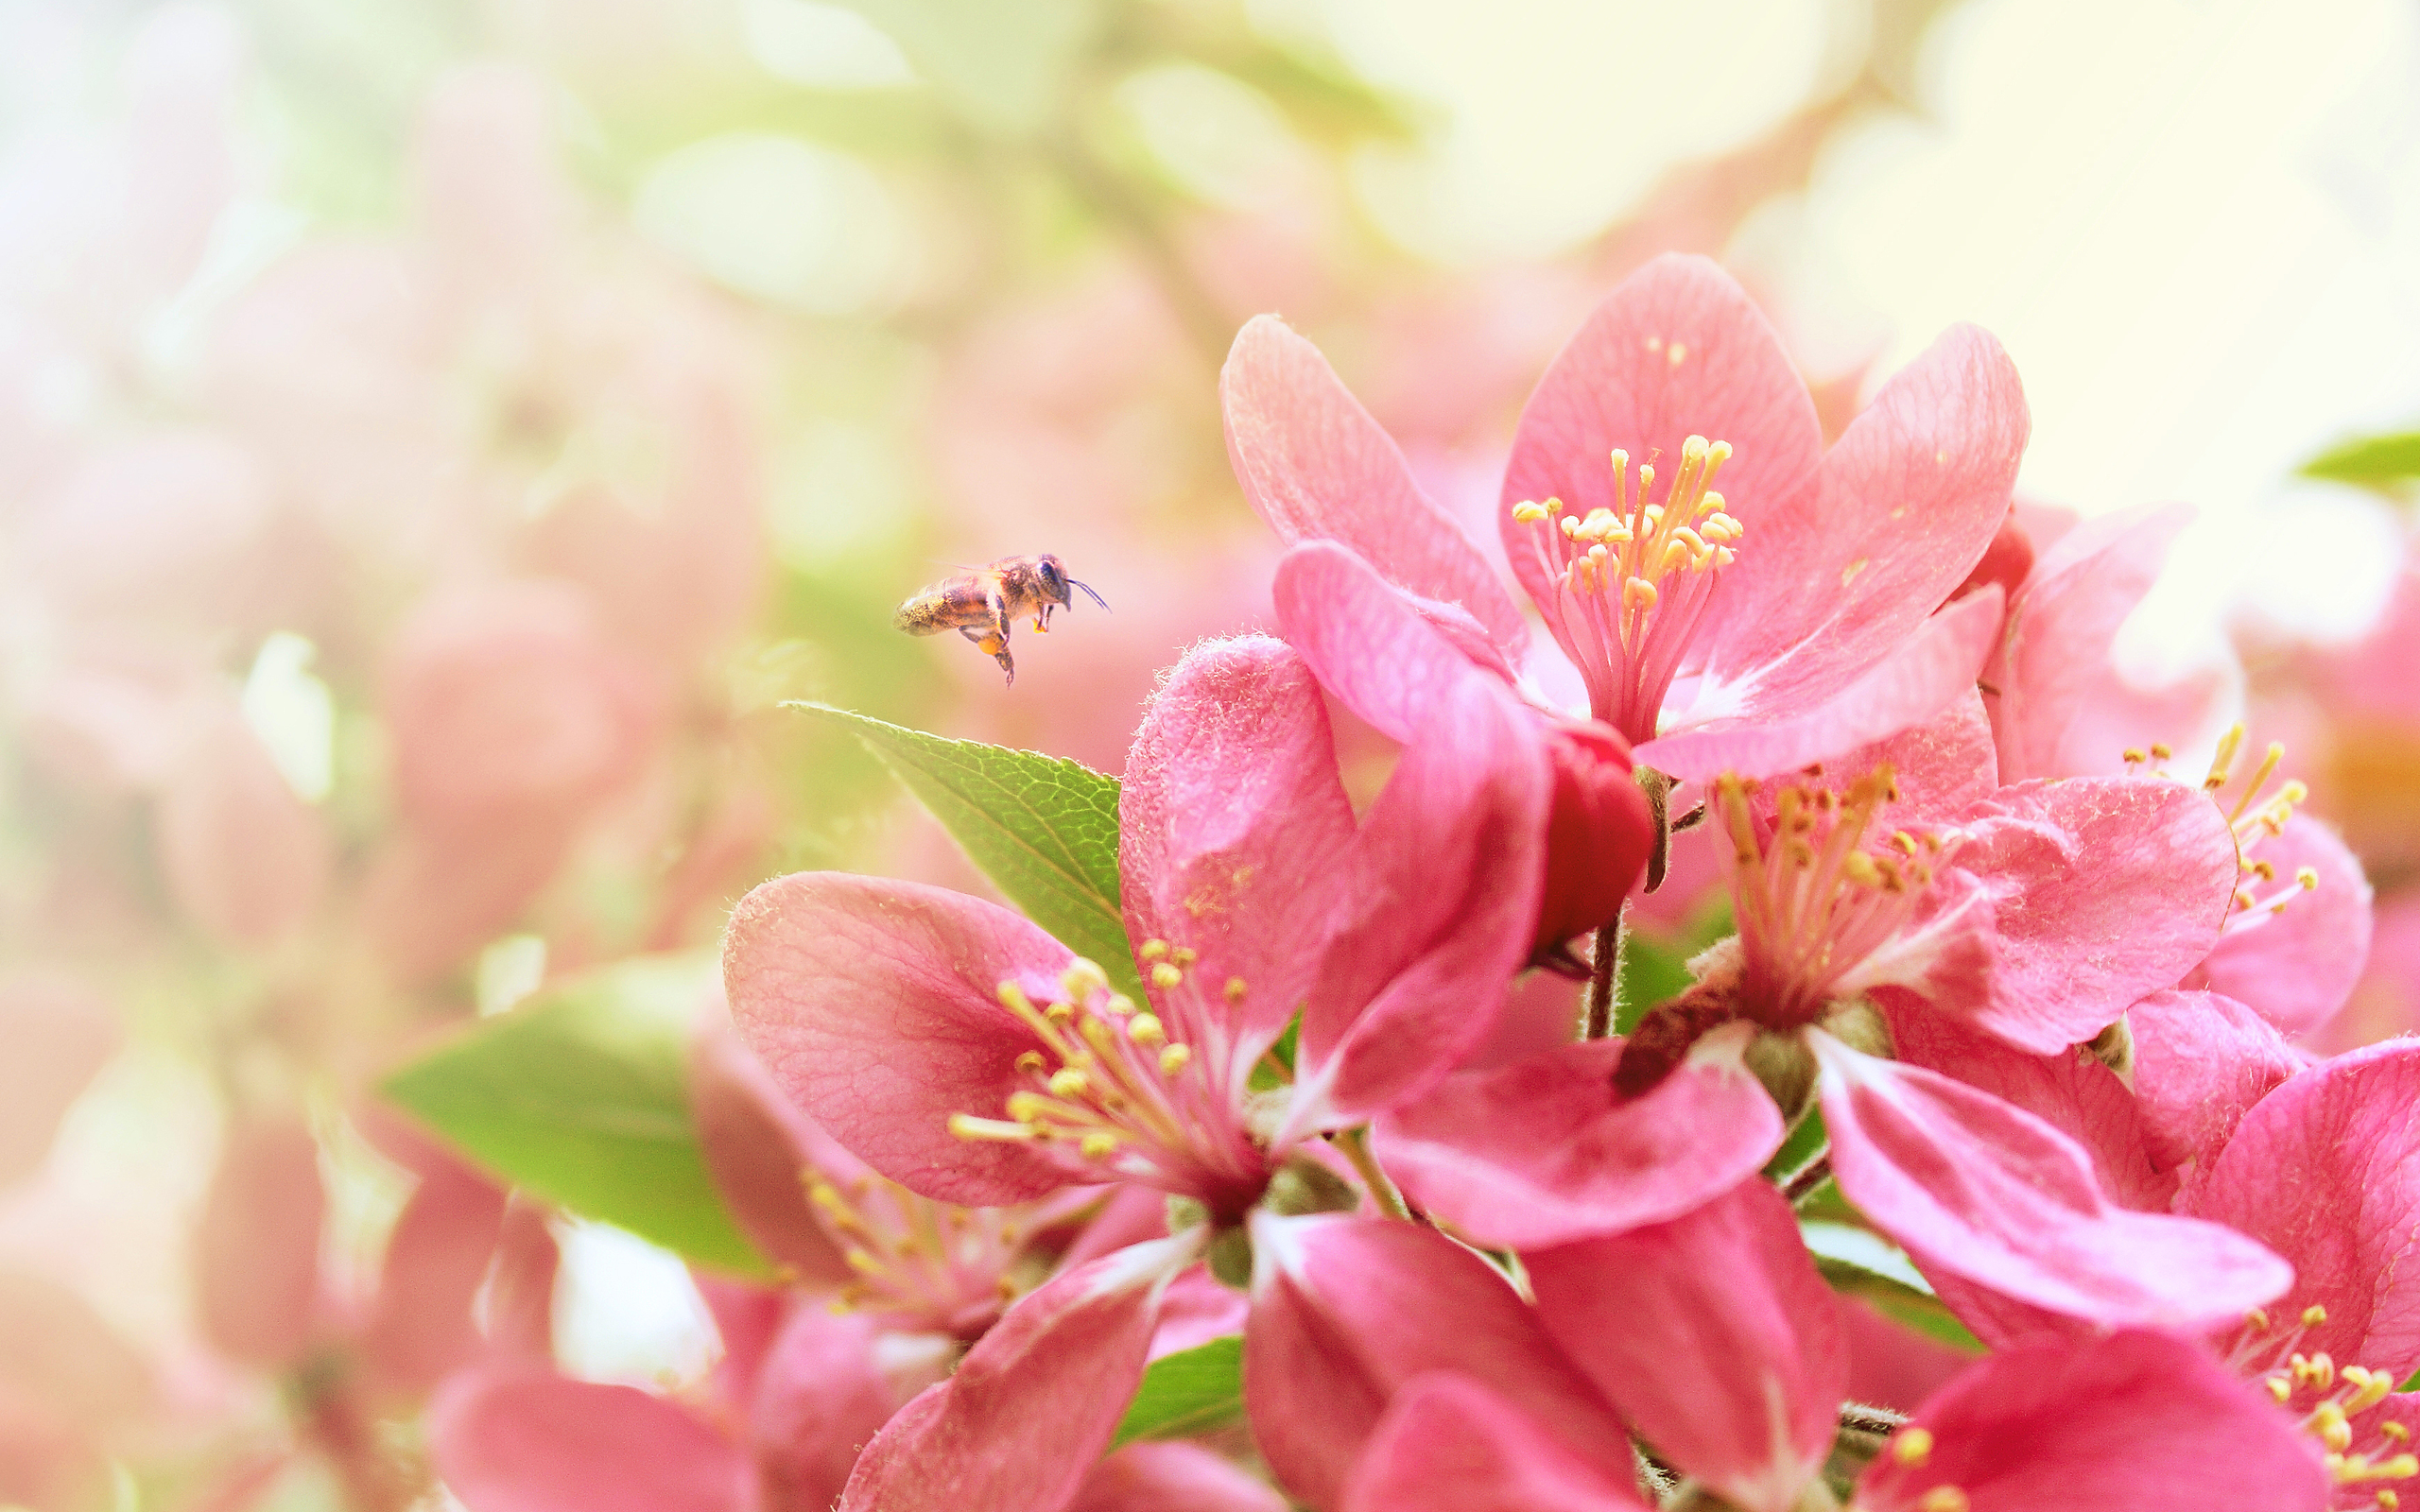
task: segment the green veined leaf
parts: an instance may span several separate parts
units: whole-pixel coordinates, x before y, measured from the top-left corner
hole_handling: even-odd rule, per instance
[[[385,1095],[489,1172],[574,1212],[613,1224],[701,1264],[750,1279],[772,1280],[775,1269],[736,1228],[710,1177],[698,1142],[688,1090],[688,1041],[694,1015],[718,967],[711,954],[637,957],[540,992],[500,1017],[487,1019],[385,1079]]]
[[[1181,1436],[1216,1427],[1234,1419],[1242,1410],[1242,1337],[1234,1335],[1217,1338],[1193,1349],[1166,1355],[1150,1364],[1113,1441],[1113,1449],[1137,1439]]]
[[[2360,437],[2339,444],[2308,460],[2299,471],[2305,476],[2387,491],[2420,481],[2420,431]]]
[[[1801,1233],[1825,1280],[1837,1291],[1859,1297],[1889,1316],[1952,1348],[1967,1353],[1983,1353],[1981,1343],[1942,1304],[1921,1274],[1899,1249],[1871,1231],[1843,1223],[1801,1219]]]
[[[1118,781],[1071,761],[975,742],[942,738],[816,702],[789,706],[842,724],[862,738],[955,837],[973,861],[1029,918],[1075,952],[1098,963],[1117,988],[1139,1000],[1143,996],[1120,910],[1118,861]]]

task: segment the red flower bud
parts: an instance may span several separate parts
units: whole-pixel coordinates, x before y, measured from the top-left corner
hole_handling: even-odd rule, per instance
[[[2012,507],[1983,555],[1962,583],[1949,596],[1947,602],[1955,602],[1978,592],[1987,584],[1997,583],[2002,588],[2005,601],[2012,600],[2031,572],[2035,557],[2035,548]]]
[[[1547,743],[1555,778],[1535,951],[1547,952],[1614,919],[1643,872],[1654,836],[1648,799],[1634,781],[1632,748],[1619,733],[1601,722],[1554,719],[1548,723]]]

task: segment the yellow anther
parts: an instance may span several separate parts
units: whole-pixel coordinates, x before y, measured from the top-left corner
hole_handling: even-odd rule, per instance
[[[1011,980],[1004,980],[998,984],[996,990],[997,996],[1002,1005],[1023,1017],[1031,1018],[1034,1012],[1031,1003],[1018,984]]]
[[[1239,1004],[1248,993],[1247,983],[1241,977],[1230,977],[1224,986],[1223,995],[1228,1004]]]
[[[853,1247],[844,1252],[844,1261],[853,1269],[864,1275],[877,1275],[883,1267],[873,1256],[862,1249]]]
[[[2361,1413],[2382,1401],[2394,1389],[2394,1383],[2385,1373],[2363,1370],[2360,1366],[2347,1366],[2342,1373],[2345,1379],[2357,1387],[2356,1394],[2344,1403],[2346,1413]]]
[[[1079,1144],[1080,1153],[1087,1159],[1099,1159],[1115,1153],[1120,1143],[1118,1135],[1106,1129],[1084,1134]]]
[[[1173,948],[1169,959],[1180,968],[1192,966],[1199,958],[1199,952],[1192,948],[1180,946]]]
[[[1166,940],[1154,937],[1146,940],[1138,951],[1138,956],[1145,961],[1156,961],[1167,954],[1168,946]]]
[[[1011,1118],[1019,1125],[1029,1125],[1039,1122],[1048,1106],[1047,1100],[1037,1093],[1028,1091],[1012,1092],[1006,1102],[1005,1108]]]
[[[1853,884],[1869,887],[1876,885],[1882,881],[1882,873],[1873,858],[1862,851],[1850,851],[1841,861],[1841,873]]]
[[[2326,1323],[2328,1314],[2323,1304],[2313,1304],[2306,1308],[2301,1316],[2301,1322],[2306,1327],[2316,1327]]]
[[[2307,891],[2315,890],[2319,885],[2319,874],[2314,867],[2306,866],[2296,869],[2295,880],[2301,889]]]
[[[1063,1099],[1072,1099],[1083,1096],[1090,1090],[1090,1079],[1084,1072],[1070,1065],[1052,1074],[1047,1084],[1050,1091],[1054,1096]]]
[[[1719,468],[1734,455],[1734,449],[1727,440],[1715,440],[1707,450],[1707,460],[1709,469]]]
[[[1912,1467],[1924,1465],[1933,1449],[1935,1440],[1930,1432],[1919,1426],[1910,1425],[1901,1429],[1892,1439],[1891,1448],[1894,1459],[1900,1464]]]
[[[2173,754],[2171,747],[2163,743],[2153,743],[2150,748],[2152,759],[2162,763],[2171,759]]]
[[[1928,1491],[1917,1503],[1920,1512],[1969,1512],[1970,1503],[1968,1496],[1961,1488],[1943,1485]]]
[[[2266,1332],[2271,1325],[2270,1317],[2263,1309],[2254,1308],[2247,1313],[2245,1320],[2246,1326],[2255,1332]]]
[[[2139,765],[2148,760],[2147,754],[2141,748],[2129,747],[2121,752],[2123,761],[2129,766]]]
[[[1158,1059],[1159,1068],[1163,1075],[1173,1076],[1184,1069],[1192,1057],[1190,1047],[1181,1043],[1171,1043],[1161,1050]]]
[[[2402,1422],[2394,1420],[2388,1420],[2379,1424],[2379,1430],[2383,1436],[2398,1444],[2408,1443],[2411,1439],[2411,1432]]]
[[[1106,1000],[1105,1008],[1112,1016],[1123,1018],[1135,1012],[1136,1005],[1132,999],[1122,994],[1113,994]]]
[[[1095,992],[1106,990],[1108,984],[1106,974],[1097,963],[1082,957],[1076,957],[1061,975],[1062,985],[1070,998],[1080,1002],[1087,999]]]
[[[1565,507],[1560,498],[1555,496],[1550,496],[1545,503],[1545,508],[1550,514],[1559,514]]]
[[[1533,501],[1523,501],[1513,506],[1512,516],[1517,523],[1531,524],[1546,520],[1548,513],[1545,507]]]
[[[2393,1509],[2399,1506],[2399,1498],[2394,1490],[2380,1487],[2376,1493],[2376,1504],[2382,1508]]]
[[[1685,462],[1703,462],[1708,450],[1707,438],[1700,435],[1690,435],[1685,438],[1682,448],[1682,456]]]
[[[2285,1378],[2274,1375],[2271,1375],[2263,1378],[2264,1384],[2273,1400],[2282,1405],[2292,1396],[2292,1387]]]
[[[1183,982],[1183,973],[1178,968],[1165,961],[1153,966],[1150,975],[1152,985],[1163,989],[1173,988]]]
[[[1161,1021],[1154,1015],[1146,1013],[1135,1016],[1128,1025],[1128,1036],[1136,1043],[1150,1047],[1165,1043],[1167,1038]]]
[[[2310,1415],[2309,1427],[2329,1450],[2342,1453],[2351,1448],[2352,1433],[2343,1411],[2335,1401],[2321,1401]]]
[[[1072,1021],[1076,1015],[1074,1007],[1070,1005],[1063,1003],[1052,1003],[1045,1005],[1042,1011],[1042,1016],[1050,1022],[1056,1024],[1064,1024]]]
[[[1652,609],[1657,601],[1659,593],[1653,584],[1641,577],[1632,576],[1624,585],[1622,593],[1623,605],[1626,610],[1635,611]]]
[[[1028,1050],[1020,1054],[1015,1059],[1014,1066],[1018,1071],[1030,1074],[1037,1074],[1043,1071],[1046,1063],[1046,1058],[1037,1051]]]

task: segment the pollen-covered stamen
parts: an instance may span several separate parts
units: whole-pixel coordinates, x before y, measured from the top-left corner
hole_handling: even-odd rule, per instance
[[[1243,1134],[1234,1097],[1219,1072],[1224,1057],[1198,1057],[1196,1047],[1172,1037],[1163,1017],[1111,990],[1098,966],[1079,958],[1062,974],[1059,998],[1037,1005],[1015,981],[1000,983],[998,999],[1034,1032],[1044,1048],[1021,1054],[1015,1065],[1026,1084],[1006,1099],[1006,1119],[953,1114],[949,1126],[962,1139],[1026,1143],[1046,1149],[1081,1181],[1135,1180],[1223,1206],[1241,1192],[1247,1204],[1267,1179],[1263,1156]],[[1154,939],[1140,951],[1154,988],[1165,993],[1183,988],[1196,953]]]
[[[1012,1275],[1025,1237],[1016,1210],[969,1210],[929,1200],[870,1173],[838,1184],[810,1170],[805,1178],[808,1194],[825,1227],[842,1245],[844,1259],[857,1277],[834,1298],[835,1311],[867,1310],[910,1317],[919,1326],[945,1332],[987,1321],[1020,1290]]]
[[[1914,833],[1899,829],[1870,848],[1866,842],[1882,811],[1897,796],[1893,771],[1884,765],[1864,776],[1842,795],[1803,781],[1779,789],[1770,833],[1761,831],[1750,803],[1751,784],[1728,774],[1717,781],[1715,799],[1726,831],[1741,961],[1739,1006],[1770,1028],[1789,1030],[1821,1018],[1841,978],[1875,954],[1906,926],[1962,837],[1954,832]]]
[[[2263,842],[2278,836],[2308,792],[2301,782],[2290,779],[2272,786],[2286,754],[2282,744],[2272,742],[2230,805],[2225,793],[2236,784],[2234,767],[2245,734],[2242,725],[2234,725],[2221,740],[2203,786],[2225,810],[2238,845],[2240,873],[2225,929],[2232,934],[2254,928],[2285,910],[2298,894],[2317,888],[2320,879],[2315,868],[2305,867],[2283,878],[2274,865],[2256,854]]]
[[[2390,1486],[2420,1475],[2420,1459],[2411,1452],[2411,1434],[2399,1420],[2376,1411],[2395,1389],[2392,1375],[2357,1365],[2339,1366],[2326,1352],[2298,1349],[2307,1332],[2326,1322],[2326,1309],[2315,1304],[2304,1309],[2290,1324],[2278,1324],[2262,1309],[2251,1313],[2226,1353],[2231,1366],[2256,1377],[2273,1401],[2298,1417],[2298,1425],[2319,1441],[2338,1489],[2332,1504],[2339,1508],[2398,1505],[2397,1495]]]
[[[1659,710],[1720,568],[1731,564],[1744,529],[1711,485],[1732,450],[1728,443],[1691,435],[1684,443],[1678,471],[1660,503],[1653,500],[1656,469],[1642,463],[1632,479],[1627,452],[1612,451],[1613,503],[1575,516],[1557,499],[1514,505],[1513,520],[1531,526],[1531,548],[1552,590],[1540,607],[1550,627],[1588,681],[1593,714],[1635,742],[1653,738]]]

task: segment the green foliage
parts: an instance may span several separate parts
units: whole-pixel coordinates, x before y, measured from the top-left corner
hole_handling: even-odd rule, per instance
[[[2299,470],[2303,476],[2343,483],[2385,492],[2402,492],[2420,480],[2420,430],[2358,438],[2337,444],[2308,461]]]
[[[1615,1024],[1616,1033],[1628,1036],[1649,1010],[1685,989],[1693,980],[1685,963],[1731,931],[1732,918],[1727,896],[1710,902],[1677,934],[1634,924],[1623,931]]]
[[[822,704],[801,703],[788,706],[843,724],[861,737],[949,831],[979,868],[1026,914],[1070,949],[1098,962],[1118,989],[1140,1000],[1142,991],[1122,919],[1118,866],[1118,782],[1071,761],[970,741],[944,739]]]
[[[1239,1416],[1242,1408],[1242,1337],[1230,1334],[1189,1349],[1167,1355],[1150,1364],[1112,1443],[1115,1448],[1137,1439],[1182,1436],[1217,1427]]]
[[[1763,1169],[1768,1179],[1783,1181],[1801,1171],[1828,1148],[1828,1134],[1820,1107],[1810,1107],[1788,1134],[1783,1144]]]
[[[1923,1277],[1896,1247],[1870,1230],[1848,1224],[1824,1220],[1801,1219],[1801,1232],[1825,1280],[1838,1292],[1862,1299],[1885,1314],[1956,1349],[1979,1355],[1983,1347],[1940,1301]]]
[[[1298,1011],[1250,1074],[1249,1085],[1252,1091],[1265,1091],[1285,1084],[1294,1071],[1301,1026],[1301,1015]]]
[[[387,1096],[490,1173],[580,1215],[609,1222],[701,1264],[745,1278],[769,1281],[774,1269],[735,1227],[705,1166],[696,1133],[688,1090],[688,1042],[693,1018],[717,966],[711,955],[635,957],[538,994],[501,1016],[481,1021],[449,1042],[389,1076],[382,1088]]]

